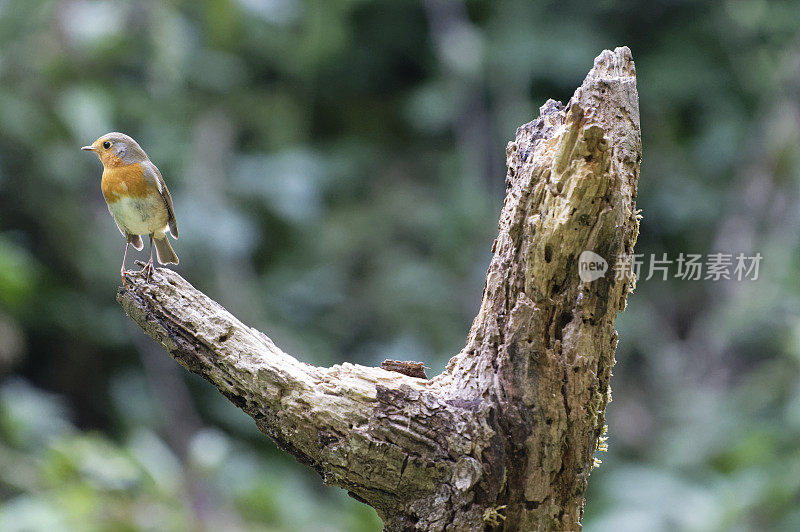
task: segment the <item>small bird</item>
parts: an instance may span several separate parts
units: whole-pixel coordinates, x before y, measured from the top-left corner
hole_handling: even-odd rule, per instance
[[[121,270],[123,285],[127,286],[125,275],[125,263],[129,244],[140,250],[144,249],[140,235],[150,235],[150,259],[143,269],[149,282],[153,269],[153,245],[160,264],[178,264],[179,260],[167,239],[166,232],[169,231],[173,238],[178,238],[178,230],[171,196],[159,170],[136,141],[123,133],[112,132],[98,138],[92,145],[82,146],[82,150],[95,152],[103,165],[101,189],[111,214],[126,241]]]

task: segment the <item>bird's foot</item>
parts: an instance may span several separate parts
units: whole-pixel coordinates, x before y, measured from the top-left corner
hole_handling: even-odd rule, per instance
[[[149,282],[151,281],[154,270],[154,265],[152,259],[146,263],[138,260],[134,262],[136,265],[141,266],[140,272],[144,273],[146,281]]]
[[[126,271],[123,269],[122,268],[120,274],[121,272],[122,283],[124,288],[128,289],[131,287],[130,286],[127,282]]]
[[[147,262],[142,271],[144,271],[146,280],[148,283],[151,281],[154,268],[153,261],[151,260]]]

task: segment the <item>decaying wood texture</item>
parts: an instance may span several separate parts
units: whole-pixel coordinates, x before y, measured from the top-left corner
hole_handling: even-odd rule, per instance
[[[280,350],[266,335],[245,325],[174,272],[159,268],[148,285],[140,274],[129,273],[130,288],[118,290],[118,299],[128,314],[180,364],[210,381],[230,400],[254,418],[259,429],[296,458],[317,470],[325,483],[341,487],[379,512],[387,530],[579,530],[587,481],[602,432],[617,339],[613,319],[624,307],[632,282],[616,278],[612,269],[596,281],[582,282],[578,274],[578,256],[590,249],[614,265],[619,257],[631,256],[639,228],[635,201],[641,149],[635,69],[628,47],[603,52],[567,106],[548,100],[537,119],[519,128],[507,151],[507,192],[479,312],[473,323],[464,349],[452,358],[444,372],[430,380],[348,363],[325,368],[304,364]]]

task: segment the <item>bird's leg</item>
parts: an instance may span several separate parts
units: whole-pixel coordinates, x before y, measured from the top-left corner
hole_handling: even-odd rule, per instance
[[[151,279],[154,267],[153,264],[153,234],[149,234],[150,246],[150,256],[149,260],[142,269],[145,273],[146,279],[148,283]]]
[[[121,274],[123,286],[127,289],[128,287],[125,274],[125,265],[129,243],[126,238],[126,243],[121,269]]]

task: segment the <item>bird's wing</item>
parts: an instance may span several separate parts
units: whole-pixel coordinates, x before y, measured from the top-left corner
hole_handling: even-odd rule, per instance
[[[149,181],[155,184],[167,207],[168,213],[168,222],[170,233],[174,238],[178,239],[178,233],[177,224],[174,212],[172,199],[165,182],[159,170],[151,161],[148,160],[142,163],[144,178]]]

